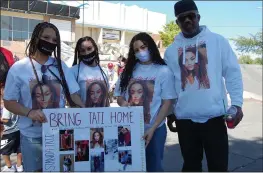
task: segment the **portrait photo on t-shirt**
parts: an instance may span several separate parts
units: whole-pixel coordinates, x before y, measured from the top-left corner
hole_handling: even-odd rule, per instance
[[[85,106],[88,107],[106,107],[107,89],[105,82],[102,80],[87,80],[86,85],[86,97]]]
[[[182,51],[184,50],[181,46],[178,50],[178,53],[179,63],[181,74],[181,87],[182,91],[196,90],[205,89],[209,89],[210,87],[210,81],[208,75],[207,69],[208,61],[207,53],[206,44],[204,41],[200,41],[198,46],[197,48],[195,44],[193,45],[187,45],[185,49],[185,52]]]
[[[150,110],[150,105],[152,101],[154,90],[154,85],[155,81],[153,80],[137,80],[133,79],[129,82],[128,89],[128,102],[129,102],[131,106],[143,106],[144,108],[144,122],[147,124],[149,124],[151,119]]]
[[[56,80],[48,80],[43,83],[38,83],[37,80],[33,80],[31,81],[30,82],[31,95],[32,101],[32,109],[40,109],[53,108],[57,108],[59,107],[60,97],[61,87],[60,83]],[[43,95],[42,93],[43,91]]]

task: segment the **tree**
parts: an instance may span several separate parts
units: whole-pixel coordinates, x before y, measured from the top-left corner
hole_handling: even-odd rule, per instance
[[[253,53],[258,55],[262,55],[263,45],[262,36],[262,32],[259,32],[254,35],[250,34],[250,37],[239,36],[238,38],[233,38],[230,40],[234,41],[235,45],[237,46],[237,50],[238,50],[242,52],[249,53]]]
[[[180,29],[177,24],[173,21],[170,22],[163,26],[163,31],[161,31],[159,32],[162,42],[163,40],[163,45],[166,47],[170,45],[174,40],[174,38],[180,31]]]
[[[253,64],[254,63],[253,60],[254,59],[250,59],[252,58],[248,55],[243,55],[239,57],[239,63],[242,64]]]
[[[261,58],[257,58],[254,60],[254,64],[256,64],[263,65],[263,59]]]

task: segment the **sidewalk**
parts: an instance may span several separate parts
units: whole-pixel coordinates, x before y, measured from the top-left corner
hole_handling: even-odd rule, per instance
[[[262,165],[263,161],[262,122],[262,103],[254,100],[245,100],[243,107],[244,117],[241,123],[234,129],[228,130],[229,138],[229,171],[233,172],[234,171],[240,172],[246,171],[253,172],[258,171],[263,172],[263,167]],[[183,162],[181,154],[180,147],[178,141],[177,133],[173,133],[168,130],[168,134],[166,142],[164,157],[164,167],[165,171],[173,171],[180,172]],[[207,171],[206,161],[204,159],[203,165],[204,171]]]

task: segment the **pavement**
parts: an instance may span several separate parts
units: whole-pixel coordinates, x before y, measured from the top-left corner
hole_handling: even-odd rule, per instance
[[[246,91],[262,97],[262,65],[246,64],[240,64],[240,66],[242,74],[244,89],[244,91]]]
[[[244,101],[243,109],[244,115],[243,119],[239,125],[234,129],[228,129],[229,139],[229,172],[263,172],[263,165],[262,167],[263,160],[263,149],[262,126],[262,102],[252,99]],[[167,171],[180,172],[183,162],[179,145],[177,133],[168,132],[165,148],[164,157],[164,170]],[[208,171],[206,161],[204,158],[203,165],[203,171]]]

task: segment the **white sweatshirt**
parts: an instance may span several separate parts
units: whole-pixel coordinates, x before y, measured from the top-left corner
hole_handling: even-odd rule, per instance
[[[175,86],[178,98],[175,108],[175,113],[178,119],[190,119],[195,122],[203,123],[211,118],[223,115],[226,111],[227,107],[227,103],[226,88],[230,95],[232,105],[242,106],[243,102],[243,85],[240,67],[238,63],[237,58],[227,40],[220,35],[210,32],[205,26],[201,26],[201,32],[196,36],[192,38],[184,38],[183,34],[179,33],[175,38],[175,40],[167,49],[165,53],[164,58],[167,64],[173,72],[175,77]]]

